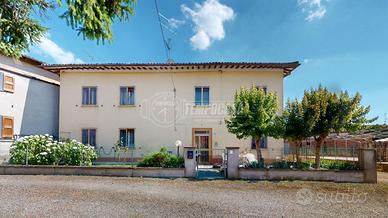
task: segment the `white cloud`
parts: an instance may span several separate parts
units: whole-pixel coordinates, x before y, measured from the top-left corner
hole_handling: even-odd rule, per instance
[[[173,28],[175,29],[184,24],[185,24],[185,21],[184,20],[180,20],[173,18],[169,18],[168,21],[169,25]]]
[[[326,11],[326,7],[323,3],[324,1],[328,1],[326,0],[298,0],[298,4],[302,9],[303,12],[307,13],[307,17],[305,19],[310,22],[316,20],[316,19],[320,19],[325,15]]]
[[[219,0],[207,0],[202,4],[195,3],[193,10],[185,5],[181,5],[181,10],[187,17],[191,19],[194,24],[194,28],[193,29],[195,33],[190,39],[191,44],[194,50],[206,50],[210,46],[213,41],[218,40],[222,40],[225,36],[224,26],[223,25],[225,21],[233,20],[235,15],[233,9],[227,6],[220,3]]]
[[[40,54],[51,57],[55,62],[59,64],[80,63],[84,63],[81,59],[77,58],[76,57],[72,52],[68,51],[66,51],[57,44],[47,37],[45,36],[41,38],[41,42],[40,43],[36,45],[36,47],[34,51]]]

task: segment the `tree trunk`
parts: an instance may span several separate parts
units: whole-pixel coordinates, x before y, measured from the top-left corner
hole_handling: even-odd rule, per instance
[[[325,137],[321,136],[320,136],[314,141],[316,142],[315,159],[315,168],[318,169],[319,169],[320,165],[320,153],[321,147],[324,141]]]
[[[257,157],[258,162],[263,162],[262,154],[261,152],[260,141],[261,137],[260,136],[256,138],[255,141],[255,145],[256,149]]]
[[[299,163],[301,162],[300,157],[300,152],[301,142],[297,141],[295,144],[295,146],[296,152],[295,150],[296,158],[296,162]]]

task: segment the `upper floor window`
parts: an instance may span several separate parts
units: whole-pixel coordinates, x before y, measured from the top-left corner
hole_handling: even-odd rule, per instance
[[[97,87],[83,87],[82,90],[82,104],[85,105],[97,105]]]
[[[6,75],[0,72],[0,91],[4,91],[11,92],[13,93],[15,89],[15,81],[14,77]]]
[[[263,89],[263,90],[267,95],[268,90],[267,86],[261,86],[259,85],[255,87],[258,89]]]
[[[96,129],[82,129],[82,143],[86,145],[96,146]]]
[[[130,147],[134,147],[135,145],[135,129],[120,129],[120,142],[121,146]]]
[[[135,103],[135,88],[133,87],[120,87],[120,105],[134,105]]]
[[[195,105],[209,105],[209,87],[195,87]]]

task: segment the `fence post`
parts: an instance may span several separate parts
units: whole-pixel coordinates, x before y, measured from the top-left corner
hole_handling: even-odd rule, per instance
[[[26,143],[26,165],[28,165],[28,143]]]
[[[376,153],[375,149],[360,149],[359,156],[359,162],[361,170],[363,170],[364,176],[364,182],[369,183],[377,183],[377,178],[376,159]]]
[[[230,179],[238,179],[239,177],[239,147],[226,147],[227,151],[227,178]]]
[[[192,178],[196,177],[196,170],[197,164],[196,155],[196,149],[193,147],[184,147],[184,157],[185,173],[185,177],[192,177]]]

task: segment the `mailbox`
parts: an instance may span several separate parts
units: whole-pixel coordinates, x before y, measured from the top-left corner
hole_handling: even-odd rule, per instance
[[[188,150],[187,153],[187,159],[193,159],[194,157],[194,151],[192,150]]]

